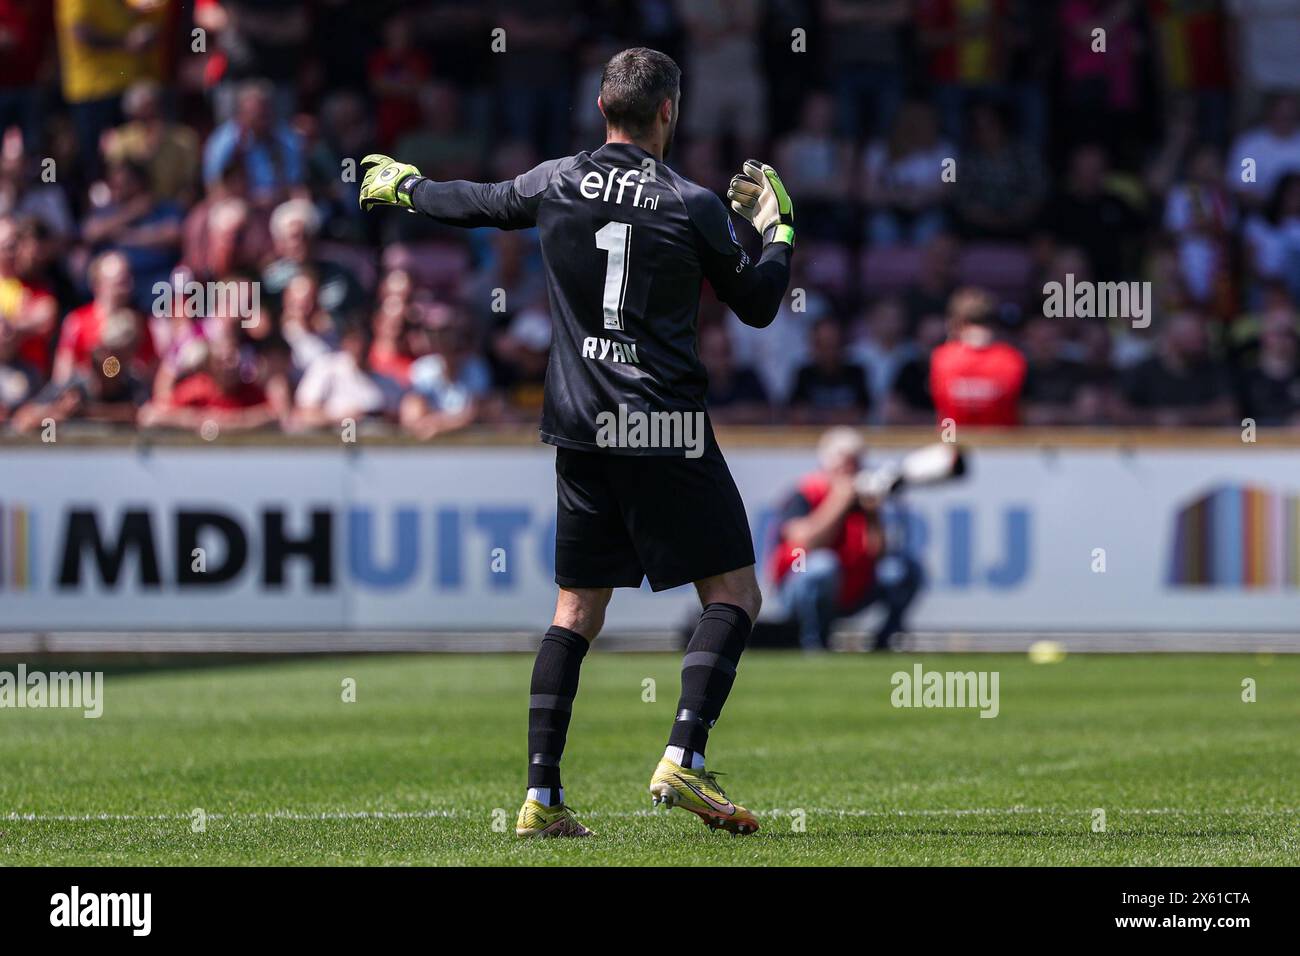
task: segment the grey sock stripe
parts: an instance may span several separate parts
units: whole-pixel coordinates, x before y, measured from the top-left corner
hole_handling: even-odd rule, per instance
[[[682,665],[683,669],[694,666],[707,666],[731,675],[736,674],[736,663],[716,652],[697,651],[688,653],[684,656]]]
[[[529,709],[546,709],[567,712],[572,712],[573,698],[566,698],[558,695],[536,694],[530,696]]]

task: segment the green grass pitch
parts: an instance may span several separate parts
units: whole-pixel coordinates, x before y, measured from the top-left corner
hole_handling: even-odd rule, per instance
[[[568,800],[598,835],[586,841],[517,841],[512,827],[522,794],[530,655],[350,657],[160,671],[108,672],[102,719],[56,710],[0,710],[0,864],[491,864],[495,865],[866,864],[1293,864],[1300,855],[1300,658],[1240,656],[1072,656],[1059,664],[1035,665],[1021,655],[823,656],[752,652],[742,661],[736,689],[710,743],[709,760],[733,798],[759,813],[763,830],[747,839],[710,832],[684,810],[651,811],[646,786],[664,743],[678,694],[677,656],[594,653],[585,663],[564,765]],[[919,660],[930,670],[998,670],[1001,714],[982,720],[974,710],[895,709],[889,677]],[[1258,701],[1242,702],[1242,680],[1256,680]],[[356,680],[356,703],[342,702],[344,679]],[[1092,829],[1097,808],[1106,811],[1104,833]],[[194,832],[195,808],[207,814],[203,832]]]

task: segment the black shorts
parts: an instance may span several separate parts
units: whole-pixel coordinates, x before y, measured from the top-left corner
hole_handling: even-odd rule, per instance
[[[646,576],[653,590],[660,591],[755,564],[755,556],[743,502],[721,452],[711,435],[704,454],[697,458],[678,456],[630,456],[557,447],[556,464],[558,504],[556,539],[556,584],[568,588],[639,587]]]

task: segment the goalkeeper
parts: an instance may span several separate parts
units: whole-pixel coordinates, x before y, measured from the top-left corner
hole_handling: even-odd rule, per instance
[[[744,835],[758,830],[757,816],[728,798],[703,759],[710,730],[722,712],[761,601],[745,507],[710,426],[704,402],[708,378],[697,354],[696,325],[701,283],[706,280],[743,323],[762,328],[772,323],[785,293],[794,239],[793,206],[774,169],[756,161],[746,162],[727,190],[732,211],[754,226],[764,245],[757,263],[741,247],[726,207],[718,197],[665,165],[676,128],[680,101],[680,72],[669,56],[637,47],[615,55],[604,68],[597,104],[606,120],[606,144],[593,151],[548,161],[506,183],[432,182],[412,166],[383,156],[367,156],[361,207],[398,206],[457,226],[538,227],[553,327],[540,437],[557,448],[556,612],[538,651],[530,688],[527,793],[515,827],[519,836],[584,836],[590,833],[567,807],[559,770],[583,657],[599,632],[614,588],[638,588],[646,578],[655,592],[693,583],[703,610],[683,659],[680,696],[667,744],[648,786],[656,804],[687,809],[712,827]],[[610,422],[691,422],[649,444],[635,429],[610,429]]]

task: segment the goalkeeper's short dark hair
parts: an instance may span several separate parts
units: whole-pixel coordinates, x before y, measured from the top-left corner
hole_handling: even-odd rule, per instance
[[[642,47],[625,49],[610,59],[605,66],[601,78],[600,99],[608,125],[633,134],[644,133],[649,129],[662,102],[675,96],[679,88],[681,71],[672,58],[658,51]]]

